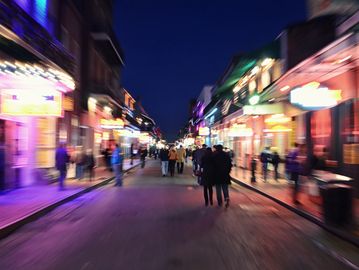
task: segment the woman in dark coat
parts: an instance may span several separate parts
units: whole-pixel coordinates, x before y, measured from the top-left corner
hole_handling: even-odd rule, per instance
[[[213,188],[212,190],[213,182],[213,172],[214,174],[213,167],[213,156],[212,151],[210,147],[209,146],[206,150],[205,154],[202,158],[201,163],[201,171],[202,173],[200,183],[203,187],[203,190],[205,202],[205,206],[208,206],[209,201],[212,206],[213,204]]]
[[[218,206],[222,206],[222,190],[224,197],[226,209],[229,205],[229,192],[228,187],[231,183],[230,173],[232,165],[230,156],[225,152],[223,150],[223,145],[217,145],[216,150],[213,156],[214,178],[214,183],[216,186],[216,191]]]

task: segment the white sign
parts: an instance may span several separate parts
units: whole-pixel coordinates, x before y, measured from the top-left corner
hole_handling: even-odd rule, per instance
[[[208,127],[200,127],[199,130],[199,135],[202,136],[207,136],[211,133],[210,132]]]
[[[290,102],[295,105],[296,105],[305,109],[319,109],[323,108],[332,107],[338,104],[338,101],[342,100],[341,94],[341,90],[330,90],[326,87],[320,87],[320,83],[314,82],[295,89],[291,91],[290,96]]]

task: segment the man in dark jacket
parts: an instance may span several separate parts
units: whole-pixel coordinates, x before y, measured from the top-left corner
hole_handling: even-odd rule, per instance
[[[260,160],[262,164],[262,168],[263,180],[265,183],[267,180],[268,168],[268,164],[270,160],[271,155],[270,152],[269,147],[265,147],[265,149],[261,152],[260,156]]]
[[[213,160],[213,155],[212,150],[209,146],[206,150],[206,154],[203,157],[201,163],[201,172],[200,183],[203,187],[203,191],[205,202],[205,206],[208,206],[208,202],[211,205],[213,205],[213,188],[212,190],[213,182],[213,175],[214,171]]]
[[[64,189],[64,181],[66,177],[67,171],[67,164],[69,161],[69,156],[66,149],[64,144],[62,142],[56,150],[55,159],[57,171],[58,169],[60,173],[59,180],[59,189],[62,190]]]
[[[159,157],[161,161],[162,176],[164,177],[167,176],[169,163],[169,151],[167,146],[163,148],[160,151]]]
[[[278,167],[281,160],[280,161],[280,157],[278,153],[278,152],[275,151],[272,156],[271,161],[272,164],[274,168],[274,177],[277,182],[279,177],[278,171]]]
[[[231,185],[230,173],[232,165],[231,160],[228,154],[223,151],[223,145],[217,145],[216,150],[213,156],[214,178],[214,183],[216,186],[216,190],[218,206],[222,206],[222,190],[224,197],[226,209],[229,205],[229,194],[228,185]]]
[[[141,168],[144,168],[145,166],[145,161],[148,154],[148,151],[146,146],[145,146],[143,147],[142,148],[140,154],[141,164]]]

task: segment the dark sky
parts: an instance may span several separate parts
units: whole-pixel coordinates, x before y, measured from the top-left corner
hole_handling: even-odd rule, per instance
[[[136,97],[140,96],[145,108],[158,124],[168,140],[172,141],[180,128],[184,125],[188,117],[189,100],[197,97],[205,84],[214,84],[226,67],[232,55],[257,48],[272,40],[289,24],[300,21],[305,19],[306,13],[305,0],[162,0],[117,0],[115,6],[115,29],[125,53],[125,67],[123,73],[123,85]]]

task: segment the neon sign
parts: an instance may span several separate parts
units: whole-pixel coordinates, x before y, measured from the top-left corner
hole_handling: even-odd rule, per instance
[[[296,88],[291,91],[290,96],[290,102],[293,104],[305,109],[311,110],[332,107],[338,104],[338,101],[342,100],[341,90],[330,90],[326,87],[320,86],[320,83],[316,82],[312,82],[300,87]]]
[[[28,91],[28,89],[2,89],[0,99],[1,99],[0,106],[0,114],[15,116],[49,116],[62,117],[63,113],[63,108],[62,104],[63,100],[63,95],[60,91],[45,89],[38,89],[35,91]]]
[[[122,129],[124,126],[124,121],[122,119],[118,118],[116,119],[102,119],[100,120],[100,124],[101,128],[106,129]]]

